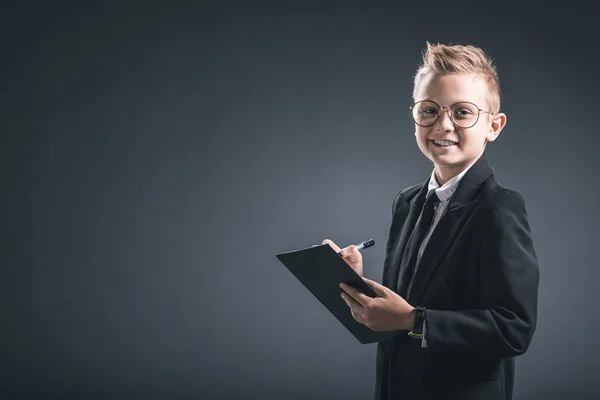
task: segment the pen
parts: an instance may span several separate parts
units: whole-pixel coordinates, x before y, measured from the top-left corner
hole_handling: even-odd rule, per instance
[[[373,239],[369,239],[357,245],[356,246],[358,250],[360,250],[374,246],[375,243]]]
[[[375,243],[373,239],[370,239],[356,245],[356,247],[359,251],[360,250],[374,246]],[[341,257],[341,254],[340,253],[336,253],[339,254]]]

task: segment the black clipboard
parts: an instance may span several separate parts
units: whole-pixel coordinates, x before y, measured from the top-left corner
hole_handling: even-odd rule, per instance
[[[392,338],[396,335],[397,331],[376,332],[355,320],[352,316],[349,307],[341,297],[342,290],[338,285],[343,282],[357,289],[366,295],[373,298],[378,297],[370,286],[327,244],[289,252],[275,255],[284,265],[338,320],[359,342],[363,344],[384,341]]]

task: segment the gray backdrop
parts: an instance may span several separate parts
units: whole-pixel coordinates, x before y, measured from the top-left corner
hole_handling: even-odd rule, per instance
[[[2,64],[3,260],[1,280],[0,389],[3,398],[89,398],[366,399],[371,397],[375,371],[375,345],[360,345],[276,259],[273,254],[319,243],[328,237],[345,246],[373,237],[377,244],[364,252],[366,276],[380,282],[393,198],[399,190],[427,179],[433,167],[416,146],[410,113],[412,79],[426,41],[481,45],[497,62],[503,88],[502,107],[509,124],[488,151],[499,181],[524,195],[541,268],[538,329],[528,352],[517,360],[516,399],[600,399],[598,348],[600,341],[595,295],[599,279],[598,142],[598,25],[592,4],[522,7],[484,2],[469,4],[419,2],[405,5],[354,3],[334,4],[222,2],[174,5],[52,4],[29,2],[2,10]]]

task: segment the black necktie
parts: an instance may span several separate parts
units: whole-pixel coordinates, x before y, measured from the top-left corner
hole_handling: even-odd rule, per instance
[[[398,293],[405,299],[409,284],[413,277],[415,271],[418,254],[422,242],[432,222],[436,204],[440,202],[434,188],[428,193],[419,218],[411,235],[408,242],[402,258],[404,261],[408,256],[408,260],[407,264],[401,263],[401,266],[406,264],[406,268],[400,271],[401,275],[399,281]]]

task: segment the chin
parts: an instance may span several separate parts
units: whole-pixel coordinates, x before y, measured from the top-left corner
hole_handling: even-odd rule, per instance
[[[451,166],[458,167],[465,167],[473,163],[478,159],[480,155],[469,156],[467,155],[461,154],[459,155],[432,155],[432,158],[436,164],[441,165]]]
[[[464,157],[456,154],[441,154],[429,153],[430,160],[437,164],[442,165],[448,165],[459,164],[464,161]]]
[[[469,164],[470,160],[467,157],[455,155],[439,155],[431,154],[429,158],[434,164],[439,166],[454,167],[459,167],[461,168]]]

